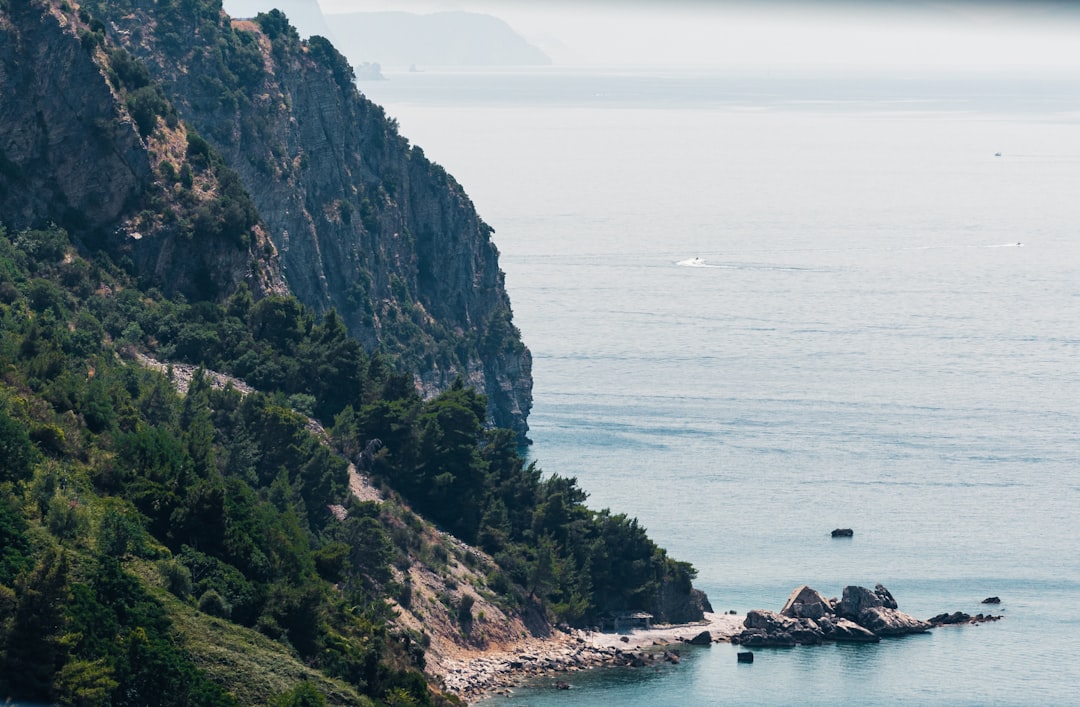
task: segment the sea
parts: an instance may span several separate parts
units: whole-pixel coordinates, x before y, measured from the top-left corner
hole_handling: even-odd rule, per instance
[[[395,72],[359,87],[399,122],[401,133],[456,177],[493,229],[517,325],[535,360],[529,455],[548,473],[577,477],[592,506],[634,515],[674,558],[691,562],[716,611],[778,610],[799,584],[839,597],[845,585],[886,585],[904,611],[921,618],[952,611],[1001,613],[999,622],[953,627],[873,645],[833,645],[757,651],[754,664],[737,664],[735,646],[684,647],[682,663],[660,669],[613,669],[571,674],[566,692],[543,680],[485,705],[1080,705],[1080,80],[1069,76],[738,73],[700,69],[547,67],[526,69]],[[853,528],[851,539],[832,539],[832,528]]]

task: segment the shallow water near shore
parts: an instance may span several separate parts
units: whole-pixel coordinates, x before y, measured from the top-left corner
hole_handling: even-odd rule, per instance
[[[633,514],[673,556],[693,562],[716,610],[780,609],[792,589],[803,582],[832,597],[848,584],[886,584],[906,612],[924,619],[941,612],[1002,612],[1005,620],[870,645],[758,651],[754,665],[737,665],[734,646],[687,649],[679,666],[570,674],[571,691],[526,687],[492,705],[925,704],[1067,704],[1077,700],[1080,586],[1080,376],[1080,198],[1080,85],[1066,81],[775,81],[652,71],[647,74],[556,71],[398,74],[360,87],[401,122],[401,131],[460,181],[495,231],[517,324],[536,358],[530,453],[546,471],[578,477],[593,506]],[[855,529],[851,540],[828,537],[835,526]],[[1003,598],[999,608],[978,603],[991,594]]]

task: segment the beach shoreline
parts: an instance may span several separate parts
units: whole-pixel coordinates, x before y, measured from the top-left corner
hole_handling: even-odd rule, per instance
[[[744,617],[731,614],[706,613],[704,621],[685,624],[656,626],[619,632],[604,632],[576,629],[557,631],[547,638],[527,638],[511,647],[492,651],[475,651],[444,663],[442,677],[444,689],[471,704],[494,695],[505,694],[529,681],[545,677],[560,677],[559,682],[569,686],[571,673],[605,667],[624,666],[643,667],[663,662],[678,663],[677,648],[708,630],[711,642],[724,642],[741,631]]]

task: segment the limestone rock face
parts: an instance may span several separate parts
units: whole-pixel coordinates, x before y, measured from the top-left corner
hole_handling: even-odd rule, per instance
[[[239,175],[268,229],[290,291],[316,312],[336,308],[350,332],[370,350],[381,349],[413,372],[417,388],[426,398],[439,394],[459,378],[487,396],[489,422],[525,436],[532,397],[531,356],[515,327],[491,229],[480,217],[460,183],[397,132],[396,122],[358,92],[345,59],[321,36],[302,42],[280,13],[260,22],[236,21],[215,33],[232,32],[261,51],[262,70],[250,64],[238,85],[235,57],[221,59],[214,46],[170,46],[169,35],[188,37],[208,33],[207,19],[173,13],[166,29],[150,4],[122,16],[103,4],[114,38],[142,61],[165,90],[183,120],[193,125]],[[235,86],[222,101],[221,86]]]
[[[516,329],[492,233],[459,183],[397,132],[396,122],[356,91],[351,68],[327,41],[317,36],[303,42],[279,12],[259,21],[234,21],[219,12],[187,13],[170,3],[84,1],[76,4],[25,0],[0,4],[0,215],[14,229],[58,223],[88,249],[106,248],[165,291],[223,298],[242,281],[257,295],[290,292],[318,312],[336,308],[351,333],[370,350],[383,352],[413,374],[416,387],[427,398],[447,389],[459,378],[488,397],[488,423],[514,430],[524,441],[532,398],[531,356]],[[139,89],[165,107],[135,121]],[[215,230],[199,227],[216,219],[227,227]],[[193,170],[192,144],[204,158]],[[116,71],[114,57],[137,70]],[[245,222],[236,227],[237,204]]]

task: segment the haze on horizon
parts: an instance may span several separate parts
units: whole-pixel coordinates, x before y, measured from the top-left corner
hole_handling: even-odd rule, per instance
[[[1065,0],[1030,0],[1026,2],[957,1],[843,0],[825,3],[783,0],[682,2],[594,0],[579,3],[557,0],[537,3],[526,0],[318,0],[325,13],[395,10],[422,13],[454,10],[486,13],[500,17],[562,65],[697,67],[757,70],[875,70],[1036,73],[1070,73],[1080,71],[1080,53],[1076,49],[1080,28],[1080,7]]]

